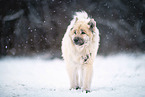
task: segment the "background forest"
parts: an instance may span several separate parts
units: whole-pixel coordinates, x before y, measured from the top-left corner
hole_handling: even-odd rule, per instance
[[[98,53],[102,55],[106,55],[119,52],[145,52],[145,0],[0,0],[0,56],[13,55],[13,56],[20,55],[33,55],[41,53],[49,53],[55,57],[61,57],[61,50],[60,50],[62,38],[75,12],[83,10],[87,12],[89,15],[95,19],[97,23],[97,27],[99,28],[100,32],[100,36],[101,38],[99,51]]]

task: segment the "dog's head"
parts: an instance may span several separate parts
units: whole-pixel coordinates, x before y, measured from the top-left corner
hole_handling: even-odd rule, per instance
[[[74,44],[75,45],[80,46],[89,45],[89,44],[92,40],[93,36],[95,32],[96,22],[95,23],[94,19],[82,20],[77,19],[77,18],[76,16],[75,22],[73,26],[70,30],[72,30],[70,32],[70,36],[72,40],[72,41]]]

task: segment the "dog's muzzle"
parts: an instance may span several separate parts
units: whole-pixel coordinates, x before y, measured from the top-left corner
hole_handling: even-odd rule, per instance
[[[75,44],[80,46],[84,44],[84,40],[83,39],[79,37],[75,37],[74,40],[74,42]]]

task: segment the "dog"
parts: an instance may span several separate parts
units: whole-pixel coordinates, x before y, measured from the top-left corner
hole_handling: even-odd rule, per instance
[[[62,56],[66,64],[66,68],[69,76],[70,82],[70,89],[82,89],[83,91],[90,92],[90,88],[92,79],[93,71],[93,63],[99,47],[99,43],[100,39],[99,35],[99,31],[96,26],[96,23],[94,19],[89,17],[87,13],[84,11],[79,11],[81,12],[76,12],[71,22],[66,31],[62,40],[62,44],[61,48],[62,52]]]

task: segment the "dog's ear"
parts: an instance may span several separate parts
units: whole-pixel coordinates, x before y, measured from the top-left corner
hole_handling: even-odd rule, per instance
[[[96,23],[94,19],[91,19],[88,23],[89,27],[90,25],[90,31],[91,29],[92,33],[94,33],[96,25]]]
[[[78,20],[78,17],[74,17],[74,23],[71,29],[69,30],[72,30],[74,25]]]
[[[78,17],[75,17],[75,24],[78,20]]]

